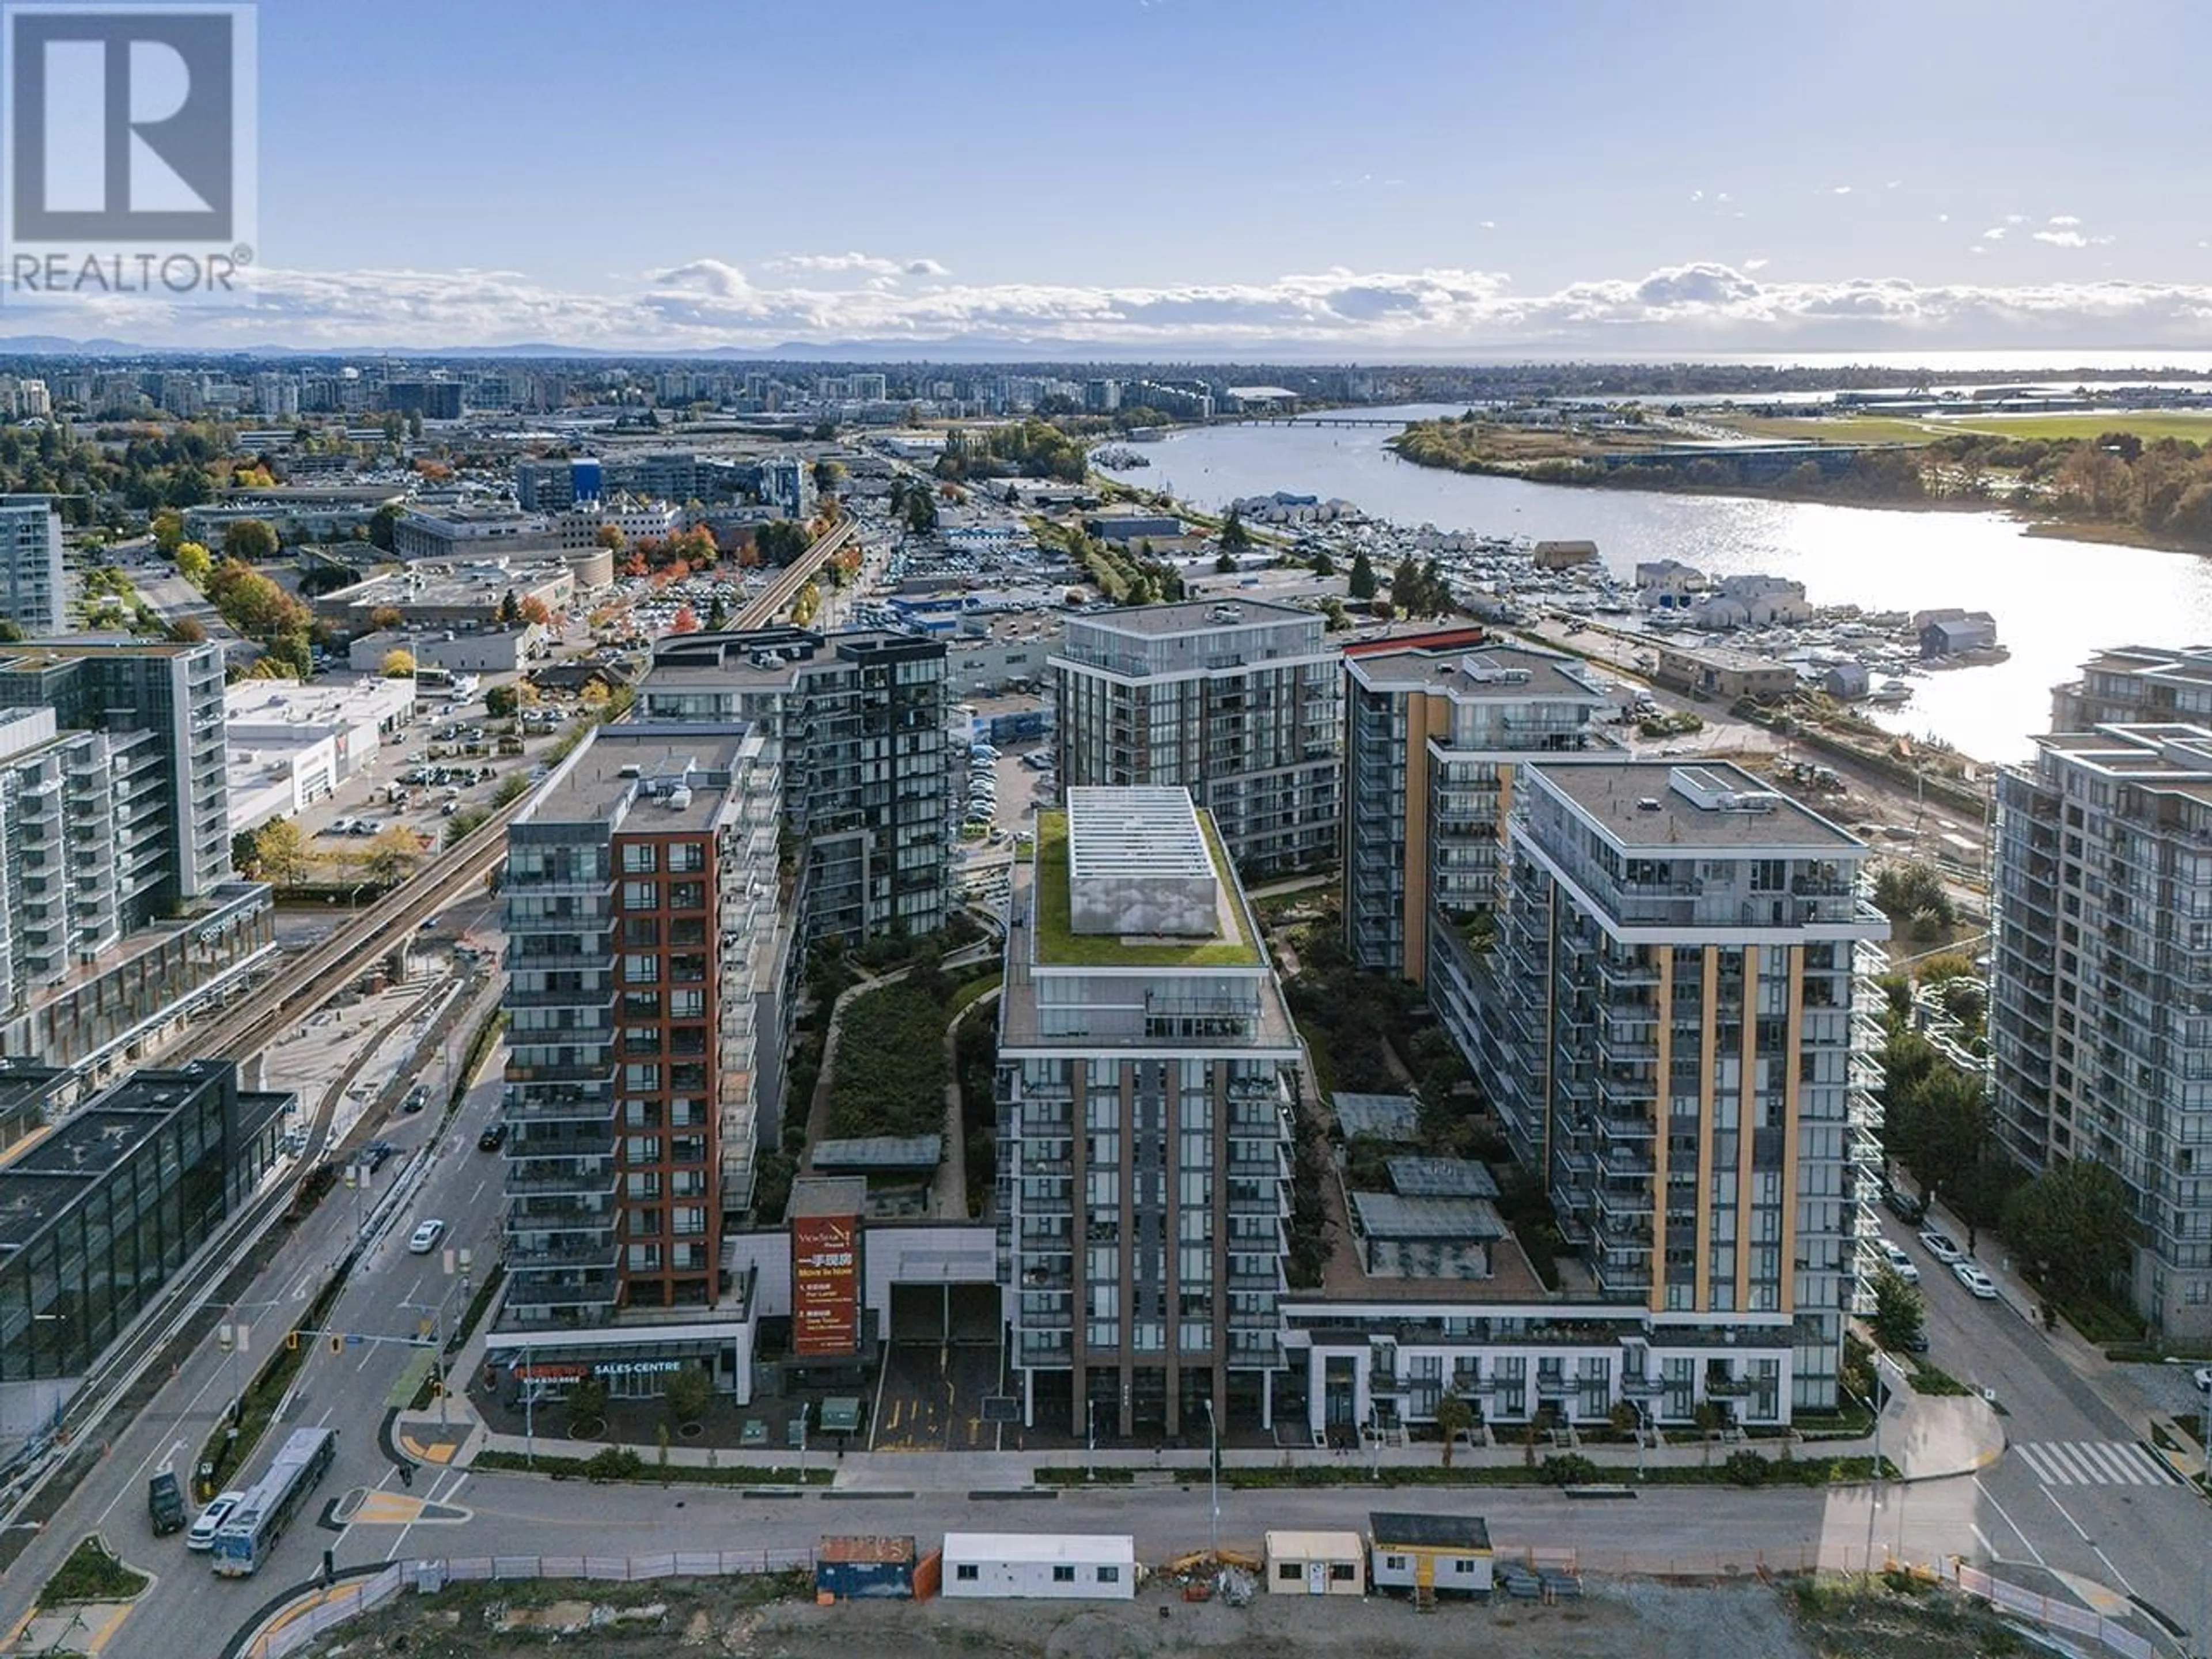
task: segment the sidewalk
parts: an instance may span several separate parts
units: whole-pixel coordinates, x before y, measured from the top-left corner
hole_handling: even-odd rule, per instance
[[[1671,1435],[1665,1445],[1642,1449],[1632,1444],[1539,1445],[1534,1461],[1571,1451],[1620,1478],[1632,1479],[1635,1469],[1717,1467],[1739,1450],[1804,1462],[1873,1456],[1877,1446],[1906,1481],[1923,1481],[1971,1474],[1992,1464],[2004,1453],[2003,1431],[1994,1410],[1978,1396],[1924,1396],[1898,1389],[1883,1414],[1879,1436],[1818,1441],[1765,1439],[1705,1443],[1687,1433]],[[1206,1449],[1021,1449],[1018,1425],[1006,1427],[1006,1449],[986,1452],[837,1452],[820,1441],[805,1453],[806,1467],[835,1468],[834,1487],[850,1491],[939,1492],[1026,1487],[1039,1468],[1125,1468],[1202,1478],[1209,1463]],[[450,1467],[468,1467],[483,1450],[562,1459],[590,1456],[613,1443],[571,1441],[555,1413],[536,1437],[491,1431],[465,1395],[458,1392],[447,1401],[448,1425],[441,1427],[436,1410],[400,1412],[392,1427],[392,1442],[409,1456]],[[1441,1463],[1441,1445],[1426,1443],[1337,1452],[1306,1448],[1223,1448],[1220,1455],[1224,1468],[1426,1468]],[[788,1446],[748,1451],[672,1443],[665,1454],[671,1466],[789,1470],[799,1455]],[[1521,1467],[1528,1453],[1517,1438],[1495,1445],[1455,1448],[1455,1468]],[[454,1366],[456,1376],[481,1363],[481,1342],[473,1340]],[[657,1443],[629,1447],[650,1467],[663,1456]]]

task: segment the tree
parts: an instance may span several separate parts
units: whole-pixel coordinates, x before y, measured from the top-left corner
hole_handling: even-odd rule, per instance
[[[381,677],[389,679],[413,678],[416,672],[416,660],[412,653],[404,648],[395,648],[387,652],[382,659],[380,668]]]
[[[187,541],[179,544],[174,551],[174,562],[179,574],[195,588],[205,589],[213,569],[213,560],[209,550],[200,543]]]
[[[188,617],[179,618],[170,624],[167,630],[167,637],[173,642],[183,644],[200,643],[206,639],[205,629],[195,619]]]
[[[623,551],[626,544],[624,534],[618,526],[612,524],[601,525],[594,537],[594,544],[617,553]]]
[[[671,1376],[665,1395],[669,1414],[679,1427],[697,1422],[712,1400],[713,1384],[705,1369],[696,1364],[685,1364]]]
[[[1324,599],[1321,609],[1325,619],[1325,631],[1330,633],[1347,631],[1352,628],[1351,620],[1342,602],[1332,595]]]
[[[488,715],[493,718],[512,718],[519,710],[520,700],[519,692],[515,685],[495,685],[486,691],[484,699]]]
[[[403,612],[394,606],[380,605],[372,611],[369,620],[372,629],[376,631],[389,631],[404,627],[405,619]]]
[[[1455,1393],[1446,1393],[1438,1401],[1436,1414],[1437,1427],[1443,1438],[1442,1467],[1451,1468],[1455,1442],[1473,1425],[1474,1413],[1468,1402]]]
[[[150,532],[156,547],[165,554],[173,554],[185,538],[182,515],[173,508],[163,508],[155,513],[151,520]]]
[[[397,502],[387,502],[377,507],[368,521],[368,532],[370,544],[381,550],[392,550],[394,544],[394,528],[402,511]]]
[[[261,878],[279,887],[297,886],[306,880],[315,861],[308,839],[295,820],[279,817],[252,833],[252,861]]]
[[[2118,1175],[2106,1164],[2077,1160],[2056,1164],[2015,1192],[2004,1208],[2002,1226],[2006,1239],[2020,1256],[2031,1276],[2057,1296],[2104,1297],[2128,1267],[2134,1230],[2126,1191]]]
[[[598,1423],[604,1423],[608,1395],[605,1383],[594,1376],[586,1376],[574,1385],[567,1396],[567,1418],[572,1428]]]
[[[1878,1271],[1873,1282],[1875,1306],[1869,1325],[1879,1345],[1893,1352],[1909,1352],[1919,1340],[1924,1326],[1925,1309],[1922,1293],[1887,1265]]]
[[[225,528],[223,547],[225,556],[251,562],[274,557],[278,550],[279,540],[274,527],[264,520],[249,519],[234,521]]]
[[[934,531],[938,525],[939,518],[935,500],[927,489],[916,489],[909,492],[906,501],[905,520],[908,529],[911,533],[924,534]]]
[[[1336,568],[1333,559],[1325,549],[1317,549],[1313,555],[1312,569],[1316,576],[1326,578],[1334,576]]]
[[[1893,919],[1906,920],[1930,914],[1942,927],[1948,927],[1955,921],[1955,907],[1935,866],[1915,860],[1886,862],[1876,875],[1874,894],[1875,905]]]
[[[1231,552],[1242,550],[1250,546],[1252,538],[1243,523],[1239,511],[1232,506],[1224,520],[1220,534],[1220,541],[1224,549]]]
[[[552,620],[552,614],[545,601],[535,593],[522,599],[519,608],[520,617],[525,623],[540,627],[549,626]]]
[[[511,626],[518,621],[520,617],[520,602],[516,591],[510,587],[504,593],[495,613],[495,622],[502,626]]]
[[[691,606],[687,604],[679,606],[671,622],[671,632],[677,635],[686,635],[700,631],[700,623]]]
[[[363,866],[371,878],[385,886],[394,885],[413,872],[421,858],[422,845],[416,832],[403,824],[393,823],[379,831],[371,842]]]
[[[1378,583],[1367,552],[1363,549],[1356,552],[1348,576],[1348,593],[1354,600],[1371,600],[1377,591]]]
[[[1929,1192],[1951,1194],[1990,1152],[1990,1116],[1980,1076],[1957,1070],[1916,1034],[1904,1033],[1893,1038],[1885,1049],[1885,1149],[1906,1164]]]
[[[728,628],[729,609],[726,596],[718,592],[713,599],[706,624],[708,631],[719,632]]]
[[[825,495],[836,493],[846,478],[847,470],[840,462],[824,458],[815,462],[811,470],[813,485],[817,493]]]
[[[1235,554],[1224,548],[1216,559],[1215,568],[1218,574],[1235,574],[1240,568]]]

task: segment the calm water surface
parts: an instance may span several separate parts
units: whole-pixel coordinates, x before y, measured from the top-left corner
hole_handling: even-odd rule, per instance
[[[2012,657],[2002,665],[1916,677],[1912,702],[1881,720],[1897,731],[1938,735],[1978,758],[2012,761],[2029,753],[2028,734],[2046,728],[2051,685],[2072,678],[2086,654],[2100,647],[2135,641],[2168,646],[2212,642],[2212,562],[2195,556],[2024,536],[2014,521],[1998,514],[1878,510],[1744,499],[1584,489],[1419,468],[1398,460],[1382,447],[1391,429],[1229,426],[1180,434],[1144,447],[1151,467],[1118,475],[1141,487],[1164,489],[1204,508],[1276,489],[1346,499],[1391,522],[1498,535],[1595,539],[1608,568],[1625,580],[1638,561],[1674,556],[1716,575],[1762,572],[1802,580],[1813,602],[1906,611],[1948,605],[1990,611]],[[1460,412],[1457,405],[1359,411],[1402,419]]]

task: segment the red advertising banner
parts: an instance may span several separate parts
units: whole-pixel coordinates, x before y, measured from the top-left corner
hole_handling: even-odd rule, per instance
[[[793,1352],[798,1357],[849,1357],[858,1352],[860,1322],[860,1284],[857,1217],[814,1215],[793,1218]]]

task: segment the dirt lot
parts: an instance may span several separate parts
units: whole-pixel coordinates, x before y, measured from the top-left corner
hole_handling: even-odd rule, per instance
[[[688,1583],[628,1588],[591,1601],[560,1599],[579,1586],[459,1586],[432,1600],[402,1597],[380,1613],[330,1633],[312,1652],[319,1658],[405,1651],[419,1659],[495,1659],[558,1649],[600,1659],[656,1659],[671,1652],[762,1659],[851,1659],[855,1653],[894,1653],[901,1659],[1161,1659],[1178,1654],[1276,1659],[1419,1659],[1506,1647],[1536,1659],[1601,1659],[1695,1652],[1700,1659],[1961,1659],[2009,1650],[2017,1638],[1952,1598],[1793,1592],[1756,1583],[1689,1588],[1647,1583],[1594,1583],[1588,1600],[1551,1607],[1448,1605],[1426,1616],[1401,1601],[1261,1596],[1248,1609],[1189,1604],[1149,1588],[1132,1603],[1079,1606],[1030,1602],[860,1602],[820,1608],[799,1595],[769,1600],[782,1586]]]

